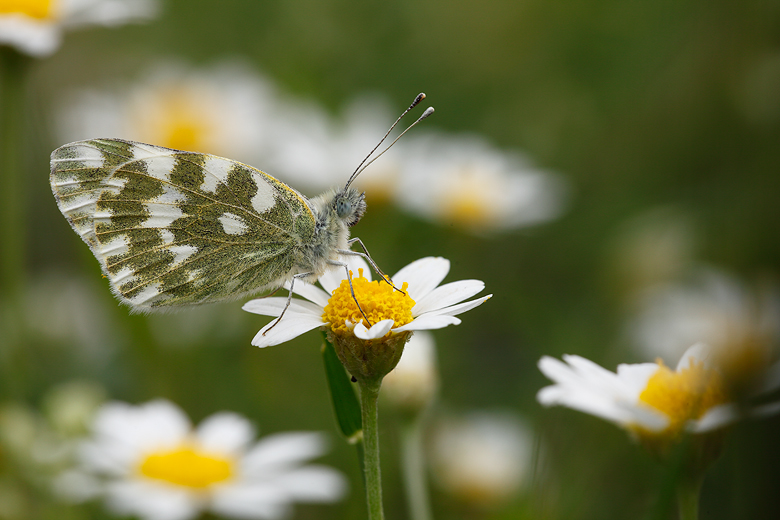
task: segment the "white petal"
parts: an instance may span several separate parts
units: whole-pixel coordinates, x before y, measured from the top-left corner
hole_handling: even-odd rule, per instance
[[[580,356],[565,355],[566,363],[545,355],[537,365],[543,373],[557,384],[542,388],[537,395],[537,400],[545,406],[562,405],[600,417],[623,426],[635,423],[645,425],[652,429],[665,426],[668,420],[660,414],[636,403],[636,397],[632,392],[628,392],[625,383],[615,374]]]
[[[347,483],[342,474],[329,467],[317,465],[309,465],[286,473],[275,479],[275,483],[295,500],[303,502],[330,502],[338,500],[343,497],[347,489]]]
[[[145,451],[144,447],[133,446],[123,442],[111,442],[104,439],[96,441],[87,441],[80,444],[77,450],[77,457],[83,468],[91,472],[105,476],[122,477],[131,473]]]
[[[203,506],[194,493],[190,493],[186,488],[159,484],[149,481],[135,480],[137,481],[120,481],[110,484],[107,490],[106,502],[110,510],[122,515],[136,515],[145,520],[189,520],[197,516]]]
[[[304,297],[318,306],[322,309],[326,306],[331,295],[315,285],[301,281],[297,281],[294,287],[294,293]],[[289,287],[289,283],[285,283],[285,288]]]
[[[386,319],[374,324],[369,330],[364,326],[363,322],[356,324],[353,330],[356,337],[365,340],[371,340],[383,337],[385,335],[391,330],[394,323],[393,319]]]
[[[339,287],[342,281],[346,279],[347,274],[345,269],[340,266],[335,266],[319,278],[319,283],[327,293],[332,294],[335,289]],[[372,274],[369,266],[363,258],[358,256],[343,256],[339,259],[348,264],[349,270],[353,272],[353,277],[358,277],[361,268],[363,271],[363,275],[367,280],[372,280]]]
[[[441,257],[427,257],[414,261],[403,268],[391,278],[395,286],[401,289],[403,282],[408,282],[408,291],[410,296],[413,300],[418,301],[425,297],[429,293],[445,278],[449,271],[450,267],[450,261]]]
[[[626,426],[639,426],[647,430],[655,432],[660,432],[667,428],[669,424],[669,417],[658,410],[642,403],[632,404],[627,402],[622,404],[622,402],[617,404],[624,409],[629,414],[629,419],[623,424]]]
[[[393,329],[393,332],[398,332],[420,330],[433,330],[443,328],[452,325],[457,325],[461,323],[461,319],[445,315],[436,315],[426,314],[426,315],[416,318],[411,322],[403,326]]]
[[[283,492],[273,483],[258,483],[241,482],[230,485],[220,486],[215,492],[211,502],[211,508],[214,513],[231,518],[246,519],[264,519],[273,520],[290,517],[290,509],[287,498]]]
[[[676,368],[676,372],[689,368],[692,363],[704,363],[704,367],[711,370],[714,366],[714,354],[711,348],[707,344],[701,343],[697,343],[688,348],[679,361]]]
[[[278,317],[282,312],[287,304],[288,299],[285,297],[271,297],[269,298],[261,298],[248,301],[242,306],[242,310],[261,315]],[[325,308],[314,303],[294,298],[290,301],[290,305],[285,314],[286,319],[290,313],[308,314],[321,317]]]
[[[645,373],[630,365],[623,365],[619,367],[618,373],[614,373],[587,359],[574,355],[564,355],[563,359],[573,368],[579,380],[578,384],[609,396],[616,401],[629,402],[632,406],[636,403],[639,393],[633,389],[639,385],[635,382],[629,380],[633,377],[639,378]],[[658,369],[657,365],[649,364],[654,372]]]
[[[229,412],[220,412],[210,416],[200,423],[196,431],[196,435],[200,445],[203,449],[210,452],[223,453],[235,456],[244,451],[253,440],[256,432],[254,426],[245,418],[235,413]]]
[[[326,443],[322,434],[310,432],[287,433],[266,436],[254,447],[248,451],[242,462],[243,472],[250,477],[261,475],[265,472],[276,468],[292,466],[309,459],[318,457],[326,451]]]
[[[62,2],[63,23],[66,27],[71,28],[83,25],[95,25],[114,26],[134,22],[148,20],[156,16],[159,10],[159,4],[153,0],[104,0],[100,1],[70,0]]]
[[[702,433],[718,429],[726,426],[734,422],[738,419],[738,409],[732,404],[724,404],[709,409],[700,419],[688,422],[687,429],[694,433]]]
[[[617,406],[615,402],[601,395],[585,391],[578,392],[561,385],[551,385],[541,389],[537,394],[537,400],[544,406],[560,405],[593,415],[620,425],[626,424],[630,419],[622,408]]]
[[[623,386],[622,392],[631,400],[636,401],[647,386],[649,379],[658,371],[659,365],[655,363],[641,363],[637,364],[622,364],[618,365],[617,372],[618,377]]]
[[[484,297],[474,300],[438,309],[425,313],[425,316],[444,315],[452,316],[463,313],[480,305],[492,297],[492,293]]]
[[[460,302],[477,294],[485,288],[484,282],[477,280],[462,280],[443,285],[436,288],[418,301],[417,300],[413,310],[413,315],[419,315],[431,311],[443,308]]]
[[[639,396],[646,386],[648,380],[658,369],[658,365],[650,363],[631,365],[624,364],[619,365],[617,374],[607,370],[595,363],[579,356],[563,355],[564,360],[575,370],[578,380],[573,383],[574,389],[582,388],[612,402],[621,410],[628,415],[627,420],[650,424],[656,424],[656,412],[647,413],[648,406],[638,402]]]
[[[290,340],[309,331],[321,326],[327,325],[327,323],[323,322],[321,317],[317,317],[306,314],[294,314],[290,317],[289,312],[280,320],[274,320],[270,322],[261,329],[252,340],[251,344],[258,347],[263,348],[280,344]]]
[[[579,380],[572,368],[560,360],[549,356],[544,356],[538,361],[537,365],[540,370],[546,377],[559,384],[576,384]]]
[[[124,403],[114,402],[104,405],[97,413],[93,428],[98,439],[124,443],[129,446],[158,448],[162,446],[175,446],[188,436],[191,430],[191,423],[183,411],[171,402],[164,400],[155,400],[139,406],[135,406]]]
[[[4,14],[0,19],[0,44],[5,44],[13,46],[25,53],[33,56],[42,57],[52,54],[59,46],[61,42],[61,30],[57,23],[35,21],[24,15]]]

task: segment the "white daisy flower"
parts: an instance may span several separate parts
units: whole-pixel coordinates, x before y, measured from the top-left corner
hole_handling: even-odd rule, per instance
[[[333,151],[336,147],[336,128],[330,115],[320,106],[314,102],[295,99],[281,95],[277,102],[274,119],[273,133],[268,136],[269,157],[264,167],[275,176],[310,193],[319,192],[334,185]],[[344,182],[354,168],[339,172],[338,183]]]
[[[620,364],[615,374],[586,359],[575,355],[565,355],[563,362],[545,355],[539,362],[539,369],[556,384],[540,389],[537,400],[545,406],[562,405],[603,418],[635,434],[643,441],[673,441],[684,433],[704,433],[724,427],[738,419],[741,411],[728,397],[721,372],[714,363],[713,349],[701,343],[688,348],[674,371],[666,367],[660,359],[656,363]],[[764,415],[780,411],[778,404],[770,404],[754,408],[751,414]],[[765,391],[780,386],[780,376],[762,385]]]
[[[397,198],[399,204],[411,212],[438,223],[456,225],[476,233],[505,230],[538,224],[558,217],[563,210],[567,191],[564,182],[557,176],[532,168],[523,157],[515,153],[502,153],[476,137],[429,136],[416,138],[404,151],[401,178]]]
[[[351,295],[345,271],[339,268],[328,272],[319,279],[322,290],[313,285],[298,283],[293,291],[308,300],[293,299],[282,320],[269,322],[254,338],[252,344],[261,348],[279,344],[319,327],[326,327],[336,334],[349,335],[368,341],[403,332],[441,328],[462,322],[455,315],[471,310],[489,299],[491,295],[466,302],[462,302],[484,290],[484,282],[477,280],[463,280],[439,286],[450,270],[450,261],[440,257],[427,257],[414,261],[390,278],[398,291],[383,282],[372,282],[370,269],[365,261],[357,256],[343,257],[353,274],[352,282],[357,300],[371,321],[370,325],[365,322]],[[279,317],[287,302],[287,297],[272,297],[252,300],[243,305],[244,310],[257,314]]]
[[[319,193],[338,184],[342,184],[385,133],[393,116],[386,103],[372,96],[361,96],[349,104],[338,117],[334,117],[314,103],[283,97],[277,104],[274,130],[269,147],[271,151],[266,168],[278,176],[311,193]],[[394,154],[388,154],[361,174],[355,184],[365,191],[370,202],[381,202],[391,199],[398,181],[401,153],[396,150]]]
[[[637,314],[630,324],[629,331],[638,349],[649,356],[676,357],[695,341],[701,341],[711,346],[717,357],[717,363],[731,385],[744,386],[770,367],[777,357],[780,338],[780,300],[774,291],[754,292],[731,276],[713,269],[698,270],[686,283],[661,285],[648,290],[640,302]]]
[[[274,130],[276,95],[270,82],[238,63],[223,63],[201,69],[191,69],[179,64],[165,63],[155,67],[140,81],[134,85],[102,90],[89,90],[74,92],[64,98],[58,119],[60,139],[65,142],[95,137],[95,135],[112,136],[183,150],[213,154],[252,164],[265,164],[270,156],[269,139]]]
[[[159,6],[157,0],[3,0],[0,4],[0,44],[10,45],[27,54],[39,57],[48,56],[60,46],[63,31],[86,25],[114,26],[136,21],[148,20],[157,14]]]
[[[464,502],[483,507],[499,505],[518,493],[527,482],[530,475],[533,441],[533,434],[525,422],[515,415],[507,412],[480,411],[457,417],[451,417],[440,420],[433,432],[430,453],[431,467],[436,482],[442,490]]]
[[[385,100],[377,96],[364,95],[355,99],[346,107],[337,129],[337,146],[333,148],[334,180],[337,184],[343,182],[344,173],[354,171],[358,164],[377,144],[388,128],[388,123],[394,121],[395,115]],[[368,205],[390,203],[398,190],[407,141],[402,140],[393,145],[393,149],[361,173],[355,181],[355,186],[366,192]],[[384,144],[388,144],[396,137],[392,133]]]
[[[189,520],[207,510],[221,516],[243,519],[277,519],[287,517],[294,502],[331,502],[343,496],[345,489],[344,477],[331,468],[305,463],[310,459],[324,454],[324,442],[319,434],[306,432],[275,434],[253,444],[255,432],[248,420],[234,413],[220,412],[206,419],[194,429],[185,414],[173,404],[163,399],[137,406],[116,402],[105,405],[94,418],[92,438],[84,442],[79,452],[80,466],[64,474],[57,481],[57,489],[63,495],[77,501],[103,496],[109,508],[117,514],[137,516],[145,520]]]

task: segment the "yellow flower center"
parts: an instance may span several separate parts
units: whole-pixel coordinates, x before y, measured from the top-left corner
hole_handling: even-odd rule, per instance
[[[146,100],[143,113],[133,115],[136,127],[144,138],[159,145],[180,150],[207,152],[214,152],[213,134],[214,125],[207,115],[208,100],[196,90],[174,85],[162,87]]]
[[[665,414],[669,419],[670,423],[665,431],[670,434],[676,434],[682,430],[686,421],[702,417],[708,410],[717,405],[727,402],[727,398],[722,378],[718,372],[704,367],[703,362],[693,363],[689,367],[677,372],[670,370],[659,358],[658,362],[659,368],[649,379],[646,387],[639,396],[640,400]]]
[[[162,480],[176,485],[193,488],[202,489],[231,478],[234,472],[234,461],[221,455],[199,451],[191,446],[183,446],[173,450],[154,453],[147,455],[140,465],[139,469],[141,474],[148,478]]]
[[[497,216],[494,203],[491,199],[484,176],[479,175],[479,171],[467,170],[456,173],[450,181],[448,187],[441,195],[440,210],[443,217],[461,226],[469,227],[490,225],[494,224]]]
[[[352,287],[354,288],[355,298],[351,294],[349,280],[343,280],[338,288],[334,290],[329,302],[324,308],[323,321],[328,322],[334,333],[344,335],[352,334],[352,328],[345,323],[350,322],[353,326],[361,321],[367,328],[368,326],[354,299],[359,300],[360,306],[372,325],[387,319],[392,319],[394,323],[393,328],[409,324],[413,319],[411,311],[416,302],[405,292],[408,285],[405,281],[399,292],[387,283],[378,281],[370,281],[363,276],[363,270],[359,269],[359,278],[352,278]]]
[[[0,0],[0,14],[22,14],[32,18],[41,19],[47,19],[52,17],[52,0]]]

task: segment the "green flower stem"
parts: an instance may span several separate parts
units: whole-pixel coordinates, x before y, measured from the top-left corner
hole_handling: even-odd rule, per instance
[[[0,271],[0,294],[2,298],[0,309],[0,365],[4,390],[8,395],[20,397],[24,383],[21,341],[21,292],[24,276],[24,223],[25,200],[23,163],[24,137],[26,133],[25,102],[25,88],[27,72],[30,59],[10,47],[0,46],[0,181],[2,185],[0,192]]]
[[[698,520],[699,512],[700,493],[703,481],[703,477],[695,477],[693,478],[682,478],[677,485],[677,493],[679,513],[680,520]]]
[[[425,414],[421,413],[403,426],[402,439],[403,475],[409,510],[409,520],[432,520],[428,495],[428,489],[425,470],[425,459],[423,445],[423,427]]]
[[[364,471],[369,520],[383,520],[383,514],[381,480],[378,435],[378,409],[377,404],[379,392],[381,385],[381,379],[377,381],[360,381],[360,396],[362,416],[364,459]]]
[[[0,237],[3,253],[0,257],[0,287],[5,299],[15,301],[19,294],[24,270],[23,217],[23,170],[22,166],[23,138],[25,131],[25,83],[27,64],[27,58],[10,48],[0,46],[0,174],[3,186],[0,192]]]

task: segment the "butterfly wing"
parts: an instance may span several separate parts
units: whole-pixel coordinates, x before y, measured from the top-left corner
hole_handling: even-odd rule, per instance
[[[314,217],[307,200],[290,187],[259,170],[240,163],[219,157],[115,139],[97,139],[70,143],[54,151],[51,160],[51,186],[61,211],[76,232],[92,249],[119,300],[140,311],[232,299],[277,286],[295,273],[296,247],[311,240],[314,233]]]

